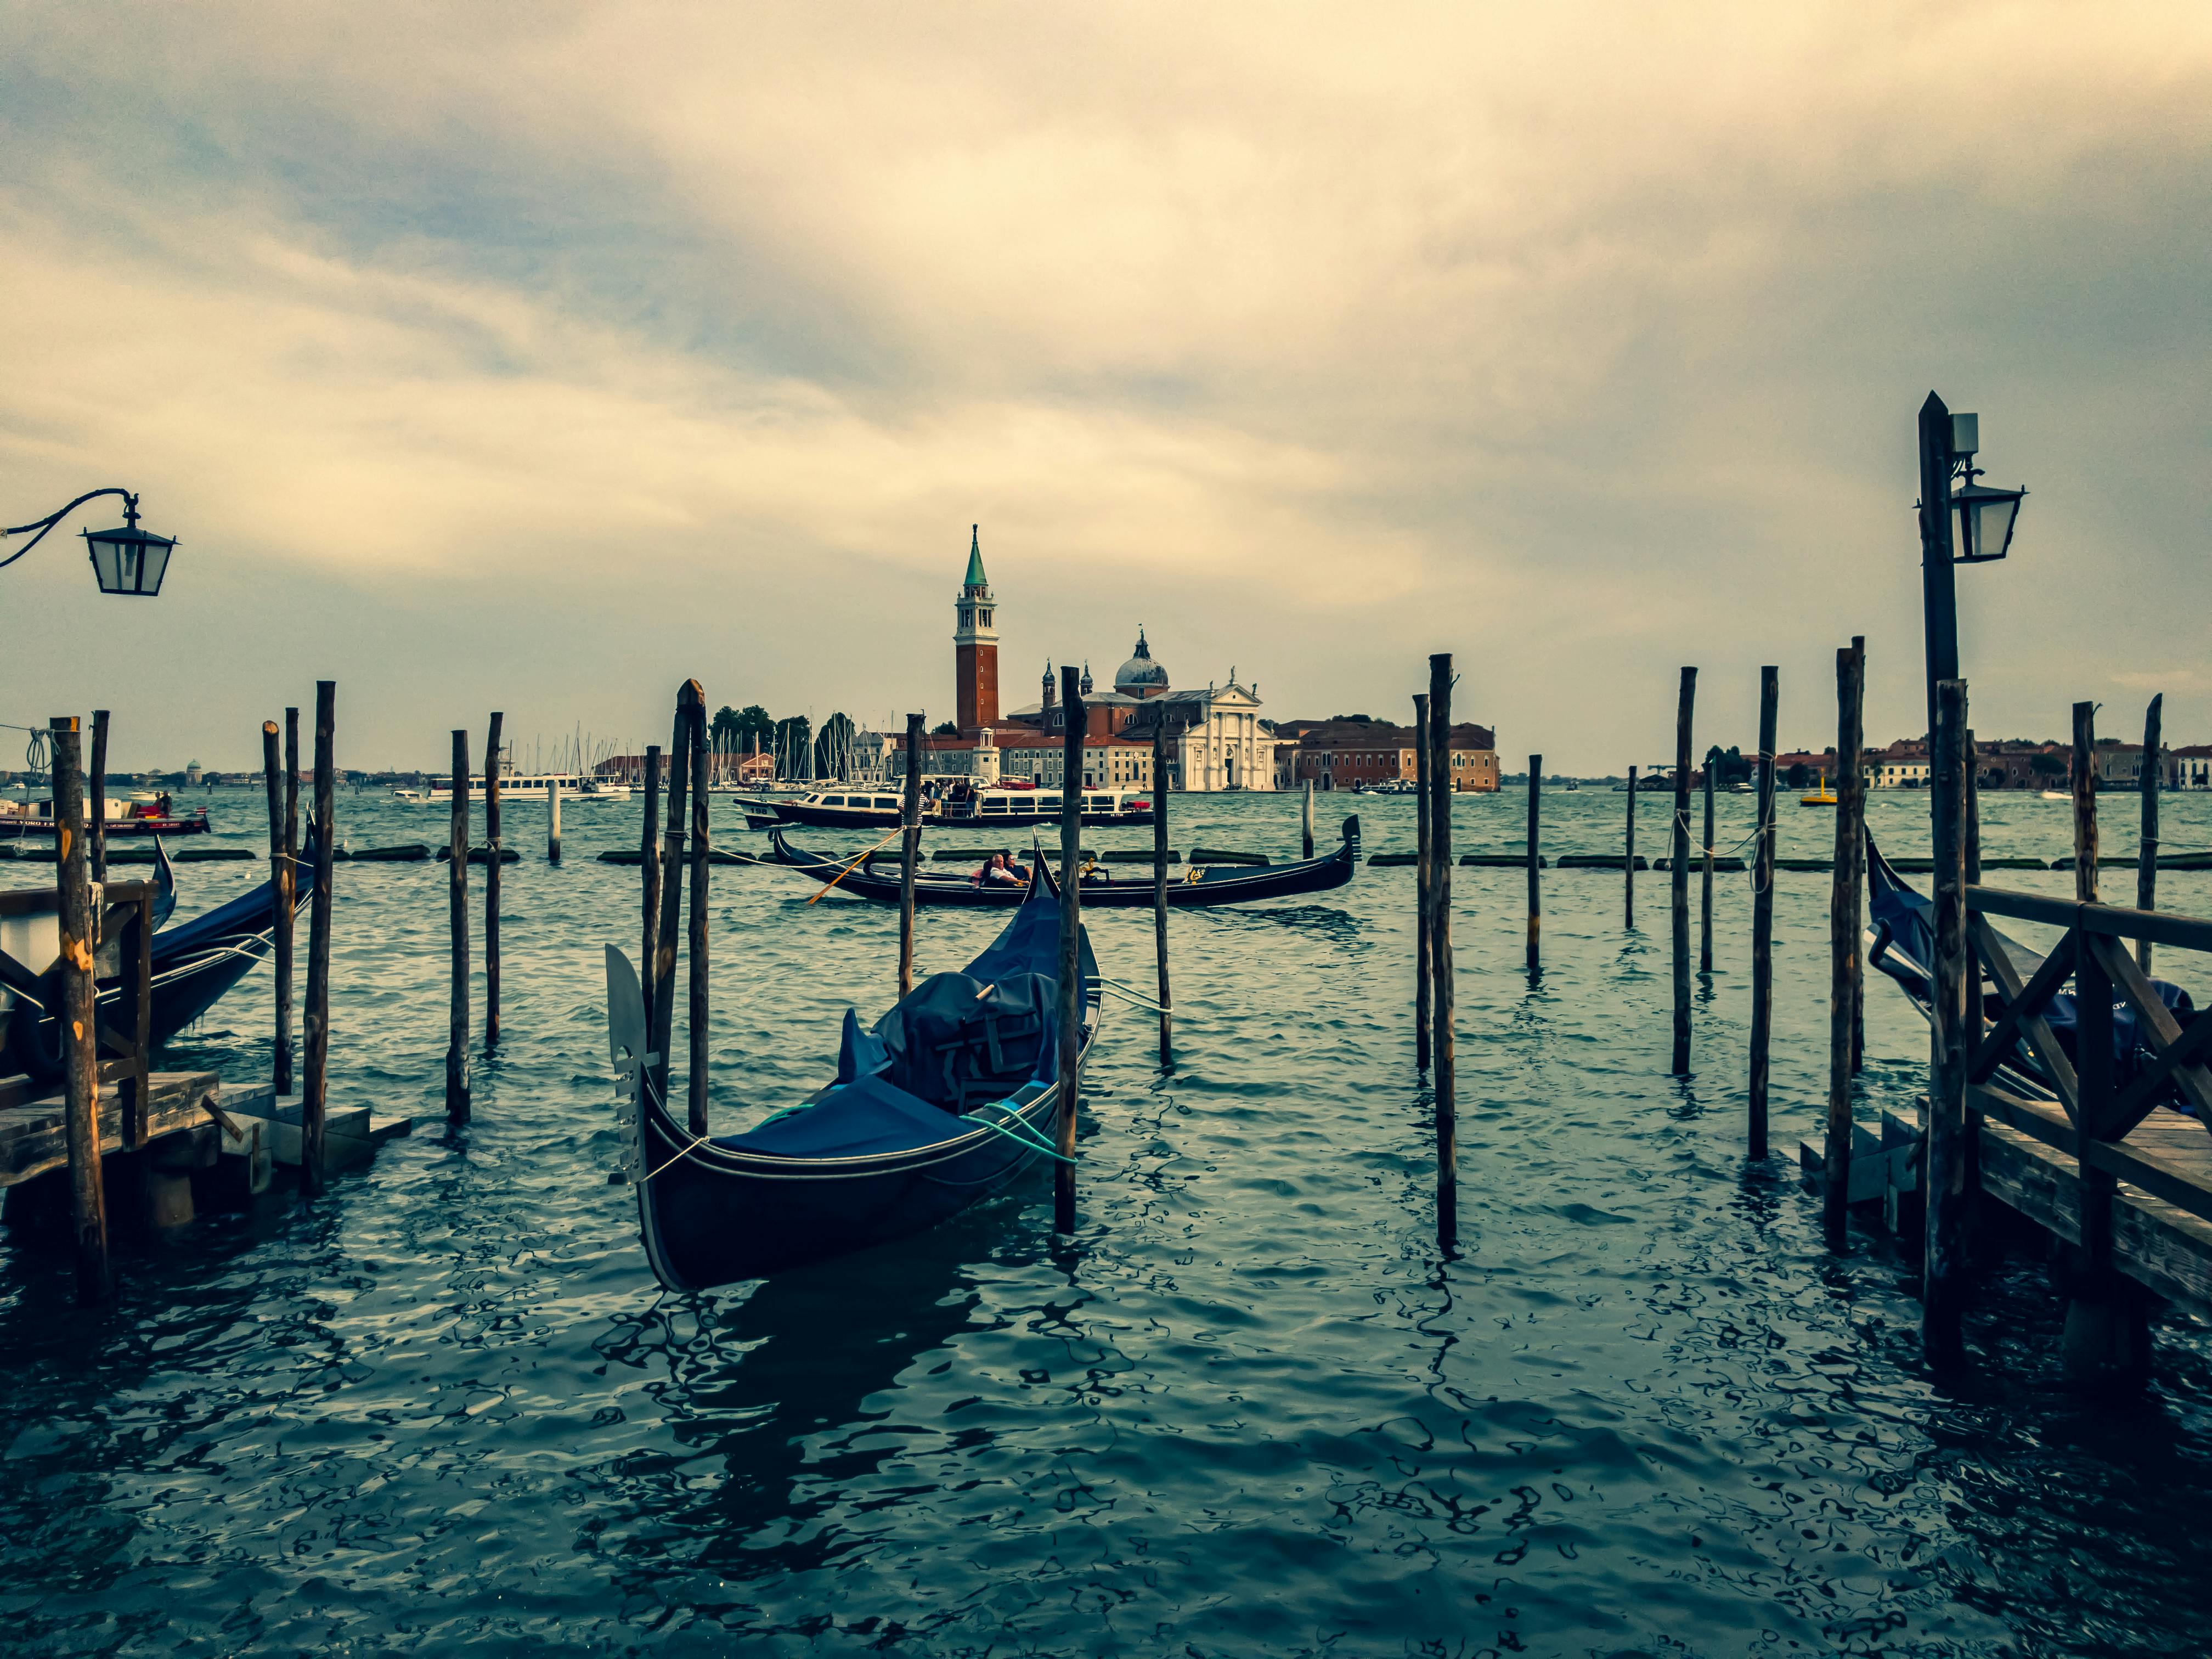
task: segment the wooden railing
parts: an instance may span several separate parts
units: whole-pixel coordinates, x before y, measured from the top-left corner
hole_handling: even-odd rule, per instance
[[[1995,989],[1995,1018],[1969,1039],[1966,1082],[1968,1104],[2078,1161],[2087,1190],[2094,1176],[2123,1179],[2194,1215],[2212,1222],[2212,1191],[2151,1152],[2120,1145],[2172,1089],[2202,1118],[2212,1122],[2212,1017],[2180,1024],[2122,941],[2144,941],[2212,953],[2212,921],[1968,885],[1964,898],[1972,952]],[[1988,919],[1994,915],[2063,928],[2063,937],[2025,984]],[[2024,1044],[2063,1112],[2065,1123],[1997,1080],[1997,1073]],[[2150,1058],[2133,1079],[2121,1079],[2113,1036],[2113,1015],[2122,1003],[2130,1010]],[[2071,983],[2078,1012],[2074,1058],[2069,1056],[2044,1018],[2052,997]]]

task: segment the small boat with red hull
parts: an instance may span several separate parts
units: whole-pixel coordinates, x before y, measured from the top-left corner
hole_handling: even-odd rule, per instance
[[[104,833],[107,837],[202,834],[212,830],[207,810],[180,814],[173,811],[168,793],[151,797],[106,800]],[[52,800],[0,800],[0,837],[36,836],[51,836],[57,833]]]

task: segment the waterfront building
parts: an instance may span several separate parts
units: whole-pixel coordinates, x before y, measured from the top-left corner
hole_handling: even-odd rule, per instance
[[[1334,790],[1418,779],[1417,744],[1422,736],[1413,728],[1371,720],[1341,718],[1323,722],[1297,721],[1286,723],[1299,732],[1290,757],[1291,779],[1298,787],[1310,779],[1316,790]],[[1495,792],[1501,780],[1492,729],[1472,723],[1454,723],[1448,739],[1451,786],[1455,792]]]

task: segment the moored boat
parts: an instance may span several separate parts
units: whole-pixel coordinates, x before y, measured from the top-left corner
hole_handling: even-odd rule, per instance
[[[1038,883],[993,943],[959,974],[938,975],[919,985],[866,1032],[847,1011],[835,1079],[803,1101],[738,1133],[698,1137],[669,1109],[653,1083],[641,988],[622,951],[607,946],[610,1049],[624,1112],[635,1133],[629,1149],[644,1249],[654,1275],[669,1290],[692,1291],[753,1278],[920,1232],[1001,1189],[1036,1160],[1054,1157],[1051,1136],[1059,1103],[1056,1021],[1060,905],[1048,881]],[[1102,1024],[1103,987],[1087,935],[1078,933],[1079,969],[1083,977],[1082,1052],[1086,1055]]]
[[[1358,866],[1360,841],[1359,820],[1355,816],[1344,820],[1340,848],[1320,858],[1275,867],[1192,866],[1167,883],[1166,902],[1172,908],[1200,908],[1315,893],[1346,885]],[[896,875],[872,873],[860,861],[829,858],[795,848],[781,828],[771,834],[778,860],[858,898],[893,905],[901,900],[901,881]],[[982,908],[1018,906],[1025,902],[1029,883],[981,882],[975,874],[916,874],[915,903]],[[1136,908],[1153,905],[1155,891],[1152,871],[1136,864],[1117,877],[1097,865],[1085,872],[1081,890],[1085,908]],[[1043,878],[1053,879],[1048,864]]]

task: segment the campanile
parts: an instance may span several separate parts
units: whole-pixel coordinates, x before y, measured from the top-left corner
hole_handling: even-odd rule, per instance
[[[956,724],[963,735],[972,736],[983,726],[995,725],[999,719],[998,637],[994,625],[995,605],[981,558],[979,526],[971,526],[971,548],[963,586],[956,601]]]

